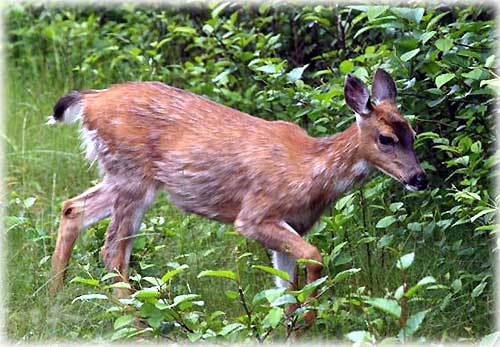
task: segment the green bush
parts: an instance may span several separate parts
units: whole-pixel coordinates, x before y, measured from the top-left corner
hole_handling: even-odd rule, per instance
[[[43,286],[49,272],[47,259],[53,248],[58,212],[54,205],[79,192],[97,176],[78,155],[74,129],[57,130],[62,139],[42,141],[25,137],[27,131],[37,129],[57,98],[69,89],[105,87],[112,83],[131,80],[157,80],[207,96],[213,100],[266,119],[297,122],[313,136],[322,136],[343,130],[355,119],[343,100],[343,77],[350,72],[368,83],[377,66],[390,71],[398,86],[400,108],[418,132],[415,149],[432,182],[427,192],[407,192],[390,178],[380,175],[340,199],[306,237],[321,250],[325,265],[324,278],[315,284],[322,295],[307,306],[318,311],[318,320],[305,336],[324,339],[339,338],[366,343],[386,338],[404,341],[414,338],[449,340],[476,340],[492,331],[493,303],[491,248],[496,225],[493,218],[499,201],[491,185],[497,163],[494,140],[495,67],[493,10],[485,6],[456,7],[439,5],[425,8],[382,6],[329,6],[282,7],[264,4],[253,7],[222,2],[211,5],[195,4],[190,8],[169,8],[126,5],[112,8],[11,5],[6,12],[8,86],[7,132],[7,182],[10,195],[7,210],[8,247],[28,247],[33,259],[21,259],[18,253],[8,257],[9,300],[10,338],[35,339],[23,322],[24,298]],[[113,297],[97,253],[106,226],[104,222],[88,230],[88,237],[78,244],[72,261],[83,265],[72,274],[78,295],[61,300],[66,312],[90,310],[93,314],[87,329],[77,321],[63,324],[64,329],[45,329],[37,338],[62,337],[152,338],[245,341],[288,338],[295,327],[301,324],[300,314],[286,317],[283,308],[286,303],[304,301],[304,290],[296,292],[273,289],[269,275],[257,281],[269,263],[265,253],[227,228],[195,217],[184,217],[168,206],[155,208],[147,215],[134,249],[132,287],[136,295],[122,302]],[[225,247],[232,256],[223,263],[207,260],[203,265],[218,277],[222,268],[228,272],[216,283],[228,287],[218,299],[219,308],[204,304],[211,295],[204,278],[195,276],[205,268],[197,267],[189,252],[205,252],[208,260]],[[200,240],[191,243],[192,250],[170,250],[192,261],[188,267],[161,255],[162,246],[195,225]],[[33,280],[20,279],[17,267],[42,274]],[[31,301],[42,314],[45,297]],[[56,160],[58,149],[68,151],[65,161]],[[89,309],[91,299],[106,299]],[[170,261],[171,272],[160,261]],[[67,177],[78,177],[78,185]],[[196,285],[199,295],[189,288]]]

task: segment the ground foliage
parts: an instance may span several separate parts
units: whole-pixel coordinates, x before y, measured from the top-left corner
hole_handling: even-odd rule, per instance
[[[497,202],[491,184],[497,159],[494,152],[494,89],[498,82],[495,70],[493,10],[486,6],[457,7],[441,5],[418,7],[325,5],[292,7],[274,5],[238,6],[224,1],[178,8],[155,6],[76,7],[12,5],[6,9],[7,82],[6,169],[7,308],[8,337],[18,340],[43,340],[52,338],[265,341],[288,339],[301,323],[300,314],[286,318],[283,307],[290,302],[303,302],[306,294],[316,286],[322,295],[309,307],[318,311],[318,321],[302,338],[350,340],[356,342],[423,340],[477,340],[492,332],[493,300],[492,252]],[[418,133],[415,148],[430,179],[430,189],[424,192],[408,192],[388,177],[380,175],[336,202],[306,238],[321,249],[325,267],[323,279],[296,292],[273,288],[269,256],[258,245],[239,236],[229,227],[180,213],[162,196],[145,218],[133,249],[131,286],[135,293],[131,300],[119,301],[112,296],[111,274],[106,273],[98,255],[107,224],[106,220],[90,228],[82,237],[74,251],[65,290],[54,299],[46,293],[50,259],[55,242],[60,204],[97,181],[97,171],[83,160],[75,126],[48,128],[41,125],[56,100],[70,89],[105,87],[112,83],[133,80],[156,80],[201,94],[213,100],[266,119],[295,121],[312,135],[323,136],[345,129],[355,118],[342,99],[345,74],[352,73],[368,83],[377,66],[388,70],[397,81],[399,106]]]

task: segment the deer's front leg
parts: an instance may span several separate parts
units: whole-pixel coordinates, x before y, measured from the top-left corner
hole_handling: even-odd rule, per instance
[[[283,221],[275,220],[264,220],[258,223],[254,223],[250,220],[246,219],[243,214],[235,222],[235,226],[239,233],[243,235],[258,241],[267,248],[296,259],[309,259],[316,262],[306,263],[307,274],[306,279],[308,284],[320,278],[322,267],[321,263],[322,259],[318,249],[306,241],[287,224]],[[315,311],[309,311],[304,314],[304,319],[309,326],[315,319]],[[316,296],[318,292],[314,291],[310,296],[312,298]]]

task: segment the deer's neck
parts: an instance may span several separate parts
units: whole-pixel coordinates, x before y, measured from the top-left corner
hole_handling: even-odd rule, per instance
[[[321,186],[322,194],[327,194],[330,201],[335,199],[347,191],[367,177],[372,171],[371,167],[362,155],[359,146],[359,142],[358,125],[355,123],[342,132],[333,135],[329,137],[318,139],[318,152],[313,160],[314,164],[313,169],[313,178],[316,184]]]

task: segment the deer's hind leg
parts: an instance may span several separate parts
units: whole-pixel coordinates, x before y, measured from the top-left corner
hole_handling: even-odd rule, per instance
[[[64,202],[61,214],[60,222],[56,244],[52,259],[52,279],[50,285],[50,291],[54,294],[62,287],[67,266],[74,244],[80,232],[87,228],[92,224],[110,215],[115,196],[113,187],[105,180],[81,194]]]
[[[157,186],[154,184],[148,184],[144,183],[136,186],[127,185],[116,187],[116,198],[113,205],[111,213],[111,221],[106,232],[106,240],[101,252],[107,271],[117,271],[120,276],[115,278],[115,281],[128,282],[128,267],[134,239],[143,217],[156,197]],[[114,291],[118,297],[123,297],[129,294],[127,290],[118,290]]]

